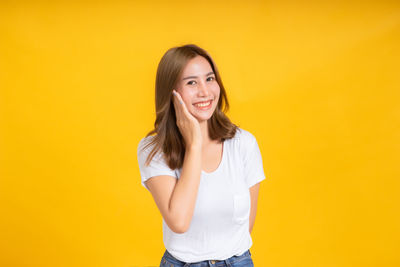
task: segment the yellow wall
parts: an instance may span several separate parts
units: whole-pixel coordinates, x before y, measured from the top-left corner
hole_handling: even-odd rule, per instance
[[[218,66],[232,106],[228,115],[237,124],[255,135],[260,145],[267,179],[261,185],[257,218],[252,235],[254,244],[251,249],[255,266],[292,267],[400,266],[400,182],[400,3],[396,1],[210,1],[139,2],[129,1],[1,1],[0,9],[0,266],[21,267],[74,266],[119,267],[158,266],[163,252],[161,217],[150,194],[141,186],[136,154],[137,143],[152,127],[154,120],[154,87],[156,67],[163,53],[171,46],[194,43],[210,51]]]

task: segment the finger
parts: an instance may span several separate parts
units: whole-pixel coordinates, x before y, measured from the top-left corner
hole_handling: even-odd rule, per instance
[[[181,104],[182,108],[182,109],[186,115],[189,115],[189,112],[180,94],[178,94],[180,93],[174,90],[176,98],[178,99],[180,104]]]
[[[175,95],[178,100],[180,104],[183,104],[183,102],[182,98],[178,92],[174,90],[173,91],[174,96]]]
[[[174,89],[172,93],[173,93],[172,99],[176,112],[182,112],[182,110],[180,109],[182,109],[181,105],[182,106],[179,100],[179,98],[178,98],[175,90]]]
[[[184,113],[183,106],[180,102],[176,94],[175,89],[173,92],[173,99],[172,97],[174,107],[175,109],[175,113],[177,121],[182,119],[184,117]]]

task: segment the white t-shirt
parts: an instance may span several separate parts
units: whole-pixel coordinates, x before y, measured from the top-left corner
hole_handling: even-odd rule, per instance
[[[259,182],[265,179],[261,154],[255,137],[248,131],[239,128],[234,137],[223,142],[223,154],[221,162],[216,170],[210,173],[202,171],[194,212],[189,229],[184,233],[179,234],[172,231],[163,218],[163,242],[169,253],[179,260],[190,263],[208,260],[223,260],[244,253],[252,246],[252,240],[249,230],[249,219],[251,202],[249,188]],[[144,152],[139,151],[147,141],[145,136],[138,144],[138,159],[142,185],[148,190],[144,182],[151,177],[159,175],[169,175],[179,179],[182,168],[173,170],[169,168],[160,152],[156,154],[149,166],[144,164],[151,149],[149,146]]]

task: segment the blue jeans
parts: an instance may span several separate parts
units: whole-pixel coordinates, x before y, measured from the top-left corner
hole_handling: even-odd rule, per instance
[[[254,265],[251,256],[250,250],[248,250],[239,256],[233,256],[227,259],[223,260],[208,260],[192,263],[186,263],[179,260],[175,258],[166,250],[161,260],[160,267],[217,267],[254,267]]]

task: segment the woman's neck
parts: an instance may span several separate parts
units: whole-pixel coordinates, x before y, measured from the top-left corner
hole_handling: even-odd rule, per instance
[[[202,136],[202,146],[204,147],[215,141],[210,139],[208,129],[208,121],[203,121],[199,123],[200,125],[201,132]]]

